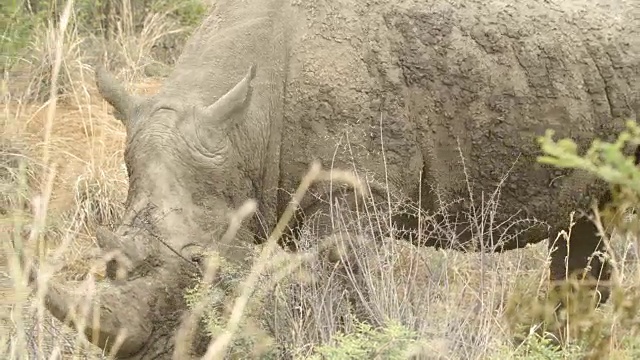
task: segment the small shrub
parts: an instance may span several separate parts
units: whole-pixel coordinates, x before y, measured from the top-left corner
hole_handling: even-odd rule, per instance
[[[179,2],[168,0],[154,0],[149,9],[154,12],[160,13],[169,12],[171,16],[179,21],[181,25],[189,27],[195,27],[200,23],[207,10],[206,5],[200,0],[184,0]]]
[[[585,171],[605,181],[611,186],[612,198],[605,208],[602,214],[603,220],[608,221],[613,225],[627,229],[640,230],[636,221],[621,221],[625,217],[618,217],[620,213],[634,208],[640,201],[640,170],[636,165],[636,157],[640,155],[637,151],[640,144],[640,128],[635,121],[627,121],[625,130],[620,133],[616,141],[611,143],[598,139],[594,140],[584,155],[578,154],[578,145],[572,140],[567,138],[553,141],[554,130],[548,130],[538,141],[544,154],[537,159],[540,163],[552,165],[559,168],[565,168]],[[632,146],[636,152],[636,155],[626,155],[625,150]]]
[[[12,0],[4,1],[0,9],[0,28],[4,30],[0,34],[0,69],[3,71],[13,65],[16,60],[16,55],[29,45],[36,26],[44,21],[46,17],[45,13],[32,14],[27,10],[22,1]]]
[[[213,284],[205,285],[199,277],[196,286],[186,291],[185,296],[188,307],[193,310],[199,302],[206,298],[206,305],[201,321],[203,327],[208,335],[215,338],[225,331],[227,326],[226,319],[230,309],[228,308],[238,294],[238,287],[240,283],[247,274],[249,269],[244,268],[238,264],[225,260],[223,257],[209,252],[208,256],[213,256],[218,263],[216,280]],[[266,318],[262,301],[262,289],[256,289],[248,307],[245,312],[239,330],[233,338],[232,343],[227,349],[226,358],[233,359],[259,358],[264,359],[277,359],[278,350],[272,338],[265,329],[265,322]]]
[[[535,333],[531,333],[515,350],[510,346],[501,347],[497,353],[490,358],[490,360],[497,360],[510,359],[517,360],[521,359],[534,360],[540,359],[549,360],[556,360],[583,359],[583,353],[579,347],[573,346],[563,348],[559,346],[551,338]]]
[[[594,359],[608,357],[616,347],[617,334],[636,335],[640,329],[638,325],[640,318],[640,292],[638,292],[638,277],[632,277],[630,285],[623,285],[623,270],[615,257],[611,240],[604,238],[605,245],[611,250],[609,254],[614,270],[610,303],[611,313],[604,315],[602,311],[594,308],[595,297],[585,288],[577,286],[577,279],[572,279],[551,293],[549,299],[528,301],[524,304],[513,304],[506,313],[516,324],[525,317],[530,317],[527,321],[544,321],[552,326],[551,331],[572,343],[579,344],[584,350],[586,355],[581,358]],[[614,142],[608,142],[595,138],[582,156],[578,152],[578,145],[570,139],[553,140],[554,131],[548,130],[538,141],[544,154],[538,158],[539,162],[557,167],[585,171],[610,185],[611,197],[605,204],[597,204],[601,210],[597,212],[594,220],[601,228],[603,224],[631,235],[636,240],[640,224],[637,219],[630,219],[620,215],[634,210],[640,201],[640,170],[636,164],[640,153],[640,127],[633,121],[627,121],[625,130],[620,133]],[[565,305],[561,312],[557,312],[554,305],[561,302]],[[635,150],[634,156],[625,154],[630,147]]]
[[[340,360],[355,359],[387,359],[391,360],[398,359],[406,359],[406,353],[412,345],[415,345],[418,334],[411,330],[394,321],[390,321],[386,326],[375,328],[368,324],[359,322],[356,324],[355,331],[348,334],[340,333],[334,335],[333,344],[327,344],[319,346],[315,349],[317,353],[308,358],[311,360],[330,359]]]

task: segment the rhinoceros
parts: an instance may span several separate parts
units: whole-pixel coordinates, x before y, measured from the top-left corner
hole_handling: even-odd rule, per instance
[[[451,204],[440,220],[465,218],[459,214],[477,213],[481,202],[500,188],[492,229],[481,232],[469,221],[458,220],[451,236],[431,230],[431,236],[407,236],[408,240],[424,246],[457,246],[466,251],[506,251],[556,237],[559,231],[567,228],[571,211],[589,210],[593,201],[605,199],[609,187],[584,172],[559,169],[536,162],[541,153],[536,138],[552,128],[559,137],[570,137],[584,148],[593,138],[611,139],[635,113],[634,104],[640,85],[640,2],[618,0],[512,1],[487,0],[382,1],[219,0],[185,45],[179,60],[157,94],[146,97],[130,94],[105,68],[96,69],[99,93],[115,108],[127,131],[125,158],[130,183],[122,225],[114,232],[99,230],[98,239],[105,251],[120,248],[129,264],[127,278],[101,291],[101,329],[87,329],[86,334],[97,345],[107,350],[121,327],[127,328],[128,335],[115,355],[119,359],[170,359],[177,325],[187,308],[182,296],[195,260],[188,256],[193,246],[211,247],[230,225],[227,214],[251,198],[257,202],[257,214],[243,223],[237,241],[259,241],[272,229],[314,159],[328,167],[351,170],[384,187],[380,203],[386,202],[386,192],[417,205],[427,214],[437,214],[444,204]],[[571,272],[585,268],[589,256],[602,248],[595,226],[585,217],[579,217],[571,232],[571,252],[566,265]],[[46,304],[53,315],[62,319],[70,312],[72,297],[60,284],[51,283]],[[568,245],[560,240],[552,258],[550,279],[564,279]],[[397,229],[416,230],[419,224],[415,215],[403,213],[392,218]],[[607,281],[611,269],[604,260],[595,259],[590,273]],[[305,199],[301,207],[321,212],[325,203],[321,194]],[[202,354],[203,347],[194,346],[193,354]],[[116,276],[111,265],[106,275]]]

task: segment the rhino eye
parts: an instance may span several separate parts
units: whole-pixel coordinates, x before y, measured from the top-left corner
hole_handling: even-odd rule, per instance
[[[201,254],[195,254],[193,255],[192,255],[190,260],[197,265],[202,265],[203,258]]]

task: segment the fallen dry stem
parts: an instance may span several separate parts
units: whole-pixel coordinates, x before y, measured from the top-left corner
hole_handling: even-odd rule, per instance
[[[594,205],[592,208],[594,215],[590,220],[594,223],[598,231],[603,243],[606,250],[606,256],[608,256],[611,264],[612,270],[612,279],[615,286],[621,286],[621,279],[622,269],[620,266],[614,251],[611,245],[609,237],[608,237],[601,220],[600,212],[597,206]]]
[[[30,235],[35,239],[39,239],[44,238],[41,233],[45,229],[48,206],[53,190],[53,185],[56,173],[56,169],[53,165],[49,172],[42,195],[35,198],[34,201],[37,204],[34,207],[36,213],[34,217],[34,226]],[[38,342],[40,347],[42,348],[43,338],[43,329],[41,320],[44,319],[44,310],[42,306],[38,306]],[[44,241],[38,241],[37,251],[39,256],[43,261],[45,253]],[[38,299],[44,299],[44,291],[40,290],[38,292]],[[44,285],[42,282],[40,286]]]
[[[59,75],[62,62],[62,56],[64,44],[64,38],[66,29],[68,25],[73,6],[73,0],[67,0],[66,4],[60,19],[58,34],[50,34],[54,37],[55,45],[55,50],[53,66],[51,77],[51,92],[46,117],[44,138],[43,161],[44,166],[49,166],[50,154],[49,147],[51,139],[51,135],[57,106],[57,95],[58,87],[57,80]]]

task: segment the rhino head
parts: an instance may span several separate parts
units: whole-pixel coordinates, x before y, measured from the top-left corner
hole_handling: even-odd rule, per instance
[[[124,339],[114,355],[120,359],[168,358],[173,350],[173,339],[186,306],[183,297],[185,288],[191,284],[193,272],[198,270],[198,261],[203,249],[213,249],[220,255],[230,257],[242,255],[230,243],[225,249],[217,242],[229,226],[229,213],[250,196],[242,169],[242,157],[228,134],[245,116],[251,100],[252,81],[256,75],[256,68],[253,64],[242,79],[224,95],[206,104],[161,95],[142,97],[130,94],[114,77],[100,66],[95,73],[99,92],[115,109],[127,132],[125,159],[129,180],[126,208],[122,223],[115,232],[99,228],[97,235],[99,246],[106,252],[117,250],[123,255],[107,262],[106,276],[111,280],[109,286],[99,288],[97,295],[101,305],[93,305],[84,333],[94,344],[109,351],[121,330],[127,330]],[[46,308],[61,321],[73,316],[75,300],[82,300],[82,295],[76,296],[59,284],[51,283],[47,285]],[[91,326],[92,310],[100,315],[100,327],[96,329]],[[120,267],[127,271],[122,280],[118,275]],[[252,231],[246,230],[237,237],[248,236]],[[32,282],[37,282],[37,275],[31,275]]]

